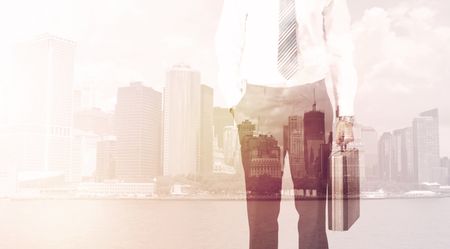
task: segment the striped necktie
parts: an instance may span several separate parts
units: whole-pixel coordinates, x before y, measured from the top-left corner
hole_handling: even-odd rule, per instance
[[[284,78],[288,80],[299,70],[298,66],[297,55],[298,52],[296,36],[297,26],[295,6],[295,0],[280,0],[279,32],[278,55],[278,69],[281,74]]]

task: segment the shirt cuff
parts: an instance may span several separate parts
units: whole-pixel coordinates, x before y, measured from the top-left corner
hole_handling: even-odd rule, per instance
[[[238,80],[234,79],[226,78],[226,80],[223,76],[219,82],[219,86],[218,89],[223,97],[224,104],[226,108],[230,108],[235,107],[239,103],[243,96],[245,91],[244,90],[245,86],[244,85],[244,81],[239,79]]]
[[[229,88],[223,93],[224,99],[225,104],[227,108],[235,107],[239,103],[243,96],[243,91],[240,89],[233,89]]]
[[[339,116],[354,116],[354,103],[353,99],[351,100],[347,99],[344,99],[340,100],[338,105],[339,107]]]

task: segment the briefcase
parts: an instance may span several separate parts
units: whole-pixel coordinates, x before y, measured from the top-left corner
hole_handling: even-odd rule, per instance
[[[350,150],[336,151],[330,154],[330,162],[328,188],[328,222],[329,230],[338,231],[347,231],[356,222],[360,215],[360,187],[359,164],[359,153],[357,149],[348,149]]]

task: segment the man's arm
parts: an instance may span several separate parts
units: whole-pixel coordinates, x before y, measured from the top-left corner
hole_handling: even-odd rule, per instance
[[[336,125],[336,140],[337,144],[344,146],[348,143],[354,140],[353,130],[354,103],[357,87],[357,75],[353,60],[353,43],[351,31],[351,20],[347,4],[347,0],[329,0],[329,1],[323,12],[324,20],[324,27],[325,37],[330,57],[330,71],[335,90],[336,100],[338,119]]]
[[[353,61],[353,49],[354,49],[351,31],[351,21],[346,0],[329,0],[329,4],[325,8],[323,13],[324,19],[324,25],[325,37],[330,57],[330,70],[337,97],[337,105],[339,108],[339,116],[354,116],[354,102],[357,86],[357,76]]]
[[[233,107],[238,103],[242,96],[242,81],[240,71],[240,66],[243,48],[244,48],[244,40],[247,14],[245,6],[245,1],[241,0],[224,0],[223,9],[215,39],[216,54],[217,56],[219,69],[218,74],[218,89],[223,94],[226,107]]]

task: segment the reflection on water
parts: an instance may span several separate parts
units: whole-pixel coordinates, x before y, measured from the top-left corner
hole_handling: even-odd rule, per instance
[[[246,248],[248,244],[248,228],[245,201],[96,201],[90,200],[60,201],[16,201],[0,200],[0,248],[11,249],[31,248],[36,249],[59,249],[78,248],[89,249],[124,248],[141,249],[145,248],[170,249],[197,249],[208,248],[227,249]],[[425,248],[442,249],[450,248],[450,241],[447,230],[450,226],[450,198],[435,199],[366,200],[361,202],[361,217],[349,232],[328,232],[328,236],[330,248],[339,249],[359,248],[372,249],[388,248],[397,249],[421,249]],[[279,248],[295,248],[297,244],[297,233],[296,229],[297,215],[293,201],[282,201],[280,215]]]

